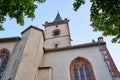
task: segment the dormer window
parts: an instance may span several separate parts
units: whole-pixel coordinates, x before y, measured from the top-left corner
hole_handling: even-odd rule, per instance
[[[53,36],[59,36],[60,35],[60,31],[61,30],[57,29],[53,31]]]

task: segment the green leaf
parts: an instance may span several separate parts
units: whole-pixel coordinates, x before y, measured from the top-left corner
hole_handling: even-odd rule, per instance
[[[120,43],[120,0],[90,0],[91,4],[92,2],[91,7],[90,11],[91,10],[90,16],[91,26],[93,27],[93,31],[102,31],[102,34],[105,36],[114,36],[114,39],[113,37],[112,42],[116,42]],[[74,9],[75,11],[78,10],[78,9],[82,3],[82,0],[75,0],[73,7],[74,5]]]
[[[9,19],[15,18],[17,23],[21,25],[24,25],[24,17],[27,16],[27,17],[32,19],[35,18],[35,14],[34,14],[36,7],[37,9],[37,4],[34,3],[42,3],[46,1],[44,0],[1,0],[0,3],[0,23],[4,23],[6,20],[6,16],[9,16],[11,18]],[[1,31],[3,27],[1,25],[0,29]]]

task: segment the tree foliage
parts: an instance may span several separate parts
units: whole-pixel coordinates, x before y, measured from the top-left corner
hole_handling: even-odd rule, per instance
[[[90,8],[91,12],[90,14],[91,26],[92,26],[94,31],[102,31],[104,37],[105,36],[114,36],[114,39],[113,37],[112,42],[116,42],[120,43],[120,0],[90,0],[91,4],[92,2],[91,6],[91,10]],[[81,5],[82,4],[86,3],[85,2],[85,0],[75,0],[74,4],[73,4],[75,12],[76,11],[77,11]]]
[[[6,16],[8,16],[12,19],[13,18],[15,18],[18,24],[23,25],[24,25],[24,16],[28,16],[27,17],[32,19],[35,18],[35,13],[34,15],[35,10],[37,7],[36,3],[42,3],[46,1],[44,0],[0,0],[0,30],[4,29],[3,28],[2,25],[5,21],[6,20]]]

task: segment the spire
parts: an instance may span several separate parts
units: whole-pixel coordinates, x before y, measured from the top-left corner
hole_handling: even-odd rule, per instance
[[[62,19],[59,13],[60,12],[58,12],[56,17],[54,21],[55,22],[63,20]]]

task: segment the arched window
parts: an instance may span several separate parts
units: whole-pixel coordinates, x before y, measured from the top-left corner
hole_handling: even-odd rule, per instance
[[[88,60],[87,60],[83,58],[79,58],[81,57],[77,58],[74,60],[72,62],[70,66],[70,70],[71,80],[96,80],[93,72],[92,67]]]
[[[60,35],[60,31],[61,30],[57,29],[53,31],[53,36],[59,36]]]
[[[0,50],[0,80],[2,76],[7,64],[10,54],[10,52],[6,49],[4,48]]]

